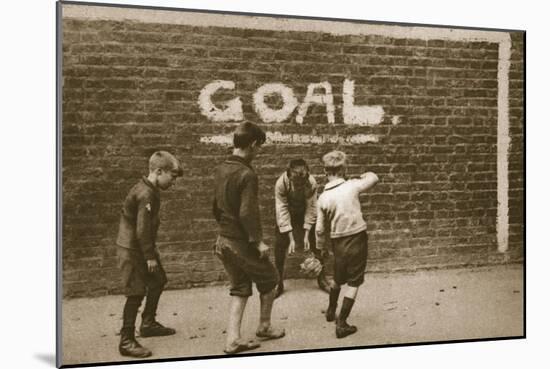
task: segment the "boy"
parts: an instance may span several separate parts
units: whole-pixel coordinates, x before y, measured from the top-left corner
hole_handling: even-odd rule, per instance
[[[159,225],[160,190],[166,190],[173,185],[177,177],[182,176],[183,172],[179,162],[173,155],[165,151],[157,151],[149,158],[149,173],[147,177],[143,177],[129,192],[123,204],[117,240],[117,250],[122,277],[125,289],[126,301],[123,311],[123,324],[120,333],[119,351],[121,355],[141,358],[151,356],[151,351],[139,344],[135,338],[135,323],[139,307],[144,297],[147,295],[140,328],[140,337],[175,335],[175,329],[165,327],[159,323],[155,319],[159,299],[167,280],[156,247],[156,238]]]
[[[362,216],[359,194],[373,187],[378,181],[376,174],[369,172],[362,174],[360,178],[356,179],[345,180],[346,168],[346,154],[340,151],[332,151],[323,156],[323,162],[328,181],[318,201],[318,213],[316,226],[317,246],[322,249],[326,241],[326,237],[330,235],[334,256],[334,284],[329,294],[329,305],[326,311],[326,320],[330,322],[336,320],[336,338],[342,338],[357,332],[357,327],[350,325],[346,321],[351,311],[360,286],[364,281],[364,274],[366,269],[367,249],[367,226]],[[336,308],[342,284],[348,284],[345,292],[340,313],[336,318]]]
[[[302,159],[295,159],[290,161],[287,170],[276,180],[275,189],[276,229],[275,234],[275,263],[278,270],[280,279],[277,289],[277,298],[284,292],[284,267],[287,250],[289,255],[294,253],[297,242],[303,245],[304,251],[312,250],[323,265],[323,253],[316,249],[315,230],[315,225],[317,213],[317,183],[314,177],[310,174],[306,162]],[[318,286],[324,291],[329,292],[330,286],[323,268],[317,278]]]
[[[285,330],[274,328],[271,324],[271,314],[278,281],[278,273],[268,257],[268,247],[262,240],[262,232],[258,199],[258,177],[250,165],[265,140],[265,133],[255,124],[245,122],[236,129],[233,140],[234,146],[233,155],[215,169],[215,189],[213,205],[213,214],[219,226],[219,234],[215,247],[215,252],[222,262],[230,282],[230,293],[231,297],[228,327],[224,352],[228,354],[234,354],[259,347],[259,342],[241,340],[241,323],[248,297],[252,295],[252,282],[254,282],[260,295],[260,321],[255,335],[261,339],[276,339],[285,336]]]

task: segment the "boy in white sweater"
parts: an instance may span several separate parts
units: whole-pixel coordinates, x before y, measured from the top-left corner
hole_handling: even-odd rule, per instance
[[[359,287],[363,284],[367,258],[367,225],[362,216],[359,194],[373,187],[378,181],[377,175],[371,172],[366,172],[356,179],[345,180],[346,166],[346,154],[340,151],[332,151],[323,156],[324,170],[329,180],[318,200],[318,208],[316,226],[317,248],[323,249],[329,236],[334,254],[334,284],[329,294],[329,305],[326,312],[326,318],[328,322],[336,320],[336,338],[342,338],[357,332],[357,327],[350,325],[346,321],[350,313],[357,295]],[[347,285],[339,315],[336,317],[336,310],[341,288],[343,284]]]

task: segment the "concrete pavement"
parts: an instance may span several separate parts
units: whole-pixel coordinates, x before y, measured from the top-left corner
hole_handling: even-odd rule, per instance
[[[288,291],[275,301],[272,324],[286,328],[287,336],[279,340],[263,342],[261,347],[251,352],[270,352],[345,347],[518,336],[523,336],[523,301],[524,297],[523,266],[515,264],[480,268],[421,271],[413,273],[368,273],[348,321],[360,328],[357,333],[342,339],[335,339],[334,324],[326,322],[322,313],[328,304],[328,295],[318,289],[314,280],[288,280],[285,284]],[[151,359],[224,355],[223,350],[229,297],[226,285],[192,289],[166,291],[161,298],[158,317],[159,322],[178,330],[175,336],[137,339],[154,352]],[[69,299],[63,301],[63,361],[65,365],[130,360],[119,355],[117,347],[124,296],[106,296],[104,297]],[[253,338],[259,315],[258,293],[249,300],[243,323],[243,336]]]

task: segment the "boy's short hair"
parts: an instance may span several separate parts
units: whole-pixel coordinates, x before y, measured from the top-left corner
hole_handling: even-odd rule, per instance
[[[326,173],[334,175],[339,174],[342,172],[346,165],[347,158],[345,152],[335,150],[328,153],[324,155],[322,159],[324,167]]]
[[[183,176],[183,170],[180,163],[176,157],[170,153],[166,151],[158,151],[153,153],[149,160],[149,171],[152,172],[158,169],[166,171],[176,172],[178,176]]]
[[[292,159],[289,163],[289,169],[293,169],[297,167],[305,167],[307,170],[308,168],[307,164],[304,159],[298,158],[300,159]]]
[[[304,159],[299,158],[301,159],[292,159],[289,163],[287,169],[287,176],[290,178],[293,174],[297,174],[300,176],[305,176],[309,173],[309,169],[307,164]],[[296,171],[297,168],[303,168],[306,170],[304,171]]]
[[[266,134],[260,127],[253,123],[249,122],[245,122],[238,126],[234,133],[233,140],[233,144],[235,148],[239,148],[243,149],[249,147],[254,141],[258,145],[262,145],[266,140]]]

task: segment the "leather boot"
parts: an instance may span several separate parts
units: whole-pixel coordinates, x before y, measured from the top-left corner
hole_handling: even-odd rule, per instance
[[[357,332],[357,326],[349,325],[346,321],[352,308],[355,300],[347,297],[344,297],[340,314],[336,320],[336,338],[343,338],[349,335],[353,334]]]
[[[343,338],[349,335],[353,334],[357,332],[357,327],[352,325],[350,325],[345,321],[341,321],[337,318],[336,327],[336,337],[339,338]]]
[[[152,352],[146,348],[142,346],[136,341],[134,331],[134,327],[130,328],[125,328],[121,329],[120,336],[119,351],[121,355],[139,358],[143,358],[151,356]]]
[[[174,335],[177,332],[173,328],[169,328],[164,326],[155,320],[154,316],[147,316],[142,318],[142,323],[140,327],[140,337],[164,336]]]

